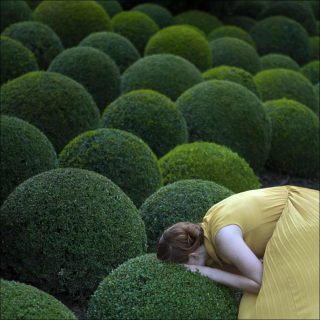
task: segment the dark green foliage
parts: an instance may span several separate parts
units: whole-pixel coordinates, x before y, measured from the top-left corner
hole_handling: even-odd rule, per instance
[[[171,26],[163,29],[158,32],[149,40],[145,49],[145,55],[168,53],[183,57],[184,58],[194,64],[199,70],[204,71],[211,67],[212,63],[212,55],[208,40],[196,31],[189,27],[177,25],[179,26]]]
[[[2,237],[1,256],[1,271],[4,277],[11,277],[19,281],[29,283],[53,295],[62,295],[66,298],[83,302],[96,288],[99,282],[113,269],[128,259],[144,253],[146,249],[146,236],[144,224],[137,209],[129,198],[123,193],[121,189],[105,177],[94,172],[85,170],[69,168],[51,170],[32,177],[21,184],[11,193],[1,208],[1,224],[0,228]]]
[[[264,104],[265,108],[271,119],[273,128],[272,139],[272,145],[267,165],[275,170],[283,171],[291,175],[307,177],[313,178],[319,176],[319,119],[311,110],[302,104],[292,100],[283,99],[279,100],[268,101]]]
[[[282,16],[273,16],[259,21],[251,30],[251,35],[255,42],[260,55],[264,55],[270,53],[281,53],[291,57],[300,64],[303,64],[309,61],[311,52],[310,50],[309,37],[305,29],[297,22],[289,18]]]
[[[140,53],[143,54],[146,45],[151,36],[155,34],[159,29],[158,25],[147,15],[141,12],[135,11],[125,11],[115,15],[112,19],[112,27],[114,32],[118,33],[123,36],[130,40]]]
[[[257,0],[240,0],[236,1],[236,4],[233,11],[233,15],[246,16],[256,19],[259,16],[260,12],[264,10],[264,9],[267,5],[267,1]]]
[[[270,123],[265,111],[259,98],[254,94],[241,85],[229,81],[217,80],[211,80],[200,84],[189,89],[178,98],[177,102],[177,106],[182,112],[186,120],[188,128],[190,141],[201,141],[214,142],[218,144],[227,146],[246,160],[255,171],[259,171],[263,166],[267,159],[270,146],[270,136],[271,132]]]
[[[213,67],[224,65],[233,66],[241,68],[253,74],[254,74],[260,70],[260,62],[259,57],[256,51],[252,46],[241,40],[236,38],[227,37],[223,37],[209,42],[211,48],[212,54],[212,63]]]
[[[188,139],[188,134],[185,119],[174,103],[167,97],[155,91],[143,89],[130,92],[121,96],[107,107],[102,115],[101,124],[104,127],[121,129],[135,134],[148,144],[157,156],[162,156],[177,145],[186,143]]]
[[[320,62],[319,60],[315,60],[315,61],[310,62],[302,67],[301,70],[302,74],[305,76],[314,84],[318,83],[320,80]]]
[[[36,8],[33,14],[35,20],[42,22],[50,26],[57,34],[66,48],[77,45],[84,37],[94,32],[111,30],[111,23],[110,18],[101,5],[100,5],[94,1],[74,1],[70,0],[62,1],[43,0]]]
[[[101,51],[91,47],[81,47],[69,48],[65,50],[54,59],[50,65],[48,71],[60,73],[73,79],[84,86],[89,93],[91,94],[100,110],[104,109],[106,105],[116,99],[120,93],[120,72],[116,64],[108,55]]]
[[[42,0],[26,0],[26,1],[31,9],[35,9],[36,7]]]
[[[52,296],[32,286],[12,281],[1,280],[0,283],[1,305],[0,314],[2,320],[24,319],[25,320],[43,319],[52,320],[76,320],[76,318],[70,310],[59,301]]]
[[[317,0],[310,0],[309,2],[316,18],[319,20],[320,18],[320,5],[319,7],[320,2]]]
[[[60,166],[79,168],[94,171],[109,178],[121,188],[132,200],[139,207],[145,199],[159,188],[161,183],[161,177],[156,157],[151,150],[141,139],[130,133],[121,130],[113,129],[97,129],[99,130],[90,131],[83,133],[68,143],[59,155]]]
[[[287,55],[270,53],[260,57],[261,71],[271,69],[278,68],[291,69],[289,70],[299,71],[300,67],[297,62],[288,56]]]
[[[117,14],[123,11],[123,9],[119,1],[105,0],[95,0],[103,7],[110,17],[112,17]]]
[[[210,207],[233,194],[230,190],[211,181],[192,179],[178,181],[161,188],[147,199],[140,208],[140,213],[145,224],[148,242],[148,252],[156,252],[157,246],[162,233],[169,227],[174,224],[181,221],[186,221],[194,223],[200,223],[207,211]]]
[[[192,273],[180,264],[172,264],[160,262],[154,254],[148,254],[128,261],[121,265],[102,281],[90,301],[88,311],[88,320],[109,319],[119,320],[126,319],[156,320],[171,319],[191,319],[195,320],[204,319],[237,319],[237,303],[232,290],[196,273]]]
[[[18,41],[22,43],[26,47],[32,51],[37,59],[39,66],[43,69],[47,69],[49,65],[53,58],[63,50],[62,44],[59,38],[53,30],[49,27],[42,23],[38,22],[30,21],[20,22],[11,25],[4,30],[2,34]]]
[[[9,80],[11,80],[31,71],[38,70],[38,65],[35,57],[33,53],[19,42],[13,39],[9,38],[5,36],[1,36],[0,39],[1,63],[1,85]]]
[[[56,168],[58,166],[57,155],[50,141],[35,127],[24,121],[17,118],[1,115],[0,129],[1,133],[0,138],[1,144],[0,152],[1,156],[0,159],[1,185],[0,204],[4,203],[3,202],[13,189],[26,179],[35,175],[41,172]]]
[[[167,96],[174,101],[187,89],[203,81],[201,73],[193,64],[181,57],[170,54],[157,54],[155,55],[147,56],[139,60],[127,69],[122,76],[121,83],[121,90],[123,94],[129,91],[140,89],[151,89],[159,92]]]
[[[319,60],[320,58],[320,37],[318,36],[313,36],[315,37],[310,37],[309,43],[310,43],[311,52],[310,61],[315,60]]]
[[[235,192],[241,192],[246,190],[260,188],[260,182],[247,162],[236,153],[232,151],[227,147],[213,143],[205,142],[195,142],[178,146],[172,150],[159,160],[160,167],[162,174],[164,184],[168,184],[177,181],[187,179],[199,179],[213,181]]]
[[[265,70],[257,74],[254,78],[259,91],[261,92],[261,96],[263,101],[274,100],[283,98],[292,99],[297,101],[307,106],[316,113],[318,113],[319,107],[313,88],[312,83],[304,76],[298,72],[292,70],[284,69],[275,69]]]
[[[15,116],[29,122],[41,130],[48,138],[52,143],[57,151],[61,150],[67,142],[80,133],[97,127],[99,119],[99,111],[94,101],[89,93],[77,82],[63,75],[50,72],[38,71],[40,72],[31,72],[5,84],[1,88],[1,113]]]
[[[256,23],[256,20],[253,19],[249,17],[243,16],[226,16],[228,17],[224,17],[224,23],[225,23],[239,27],[248,32],[250,32],[250,31]]]
[[[116,33],[112,32],[96,32],[98,33],[93,33],[88,36],[80,42],[79,46],[86,46],[95,48],[102,51],[108,55],[114,60],[118,67],[121,73],[125,71],[128,67],[140,58],[140,54],[131,42],[126,38]]]

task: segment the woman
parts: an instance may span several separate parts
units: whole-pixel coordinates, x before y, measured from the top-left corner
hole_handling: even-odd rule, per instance
[[[157,255],[160,260],[170,262],[183,263],[188,269],[225,285],[244,290],[244,294],[240,303],[238,319],[319,319],[319,191],[295,186],[278,186],[269,188],[247,191],[230,196],[209,209],[201,224],[194,224],[186,222],[180,222],[167,229],[160,238]]]

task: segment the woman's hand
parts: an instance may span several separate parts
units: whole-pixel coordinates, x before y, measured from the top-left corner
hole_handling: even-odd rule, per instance
[[[205,266],[196,265],[192,265],[184,264],[185,267],[192,272],[199,272],[201,275],[206,276],[207,276],[207,272],[209,268]]]

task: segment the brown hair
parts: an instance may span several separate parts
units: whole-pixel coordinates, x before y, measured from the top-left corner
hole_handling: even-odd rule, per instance
[[[159,241],[157,253],[157,258],[163,261],[170,262],[180,263],[184,263],[188,261],[189,254],[193,252],[199,248],[203,244],[204,240],[203,230],[200,225],[188,222],[180,222],[175,224],[166,230],[161,237]]]

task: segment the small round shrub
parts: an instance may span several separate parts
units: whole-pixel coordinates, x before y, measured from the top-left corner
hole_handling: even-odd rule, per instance
[[[124,11],[112,17],[112,25],[113,31],[129,39],[142,55],[148,41],[159,29],[158,25],[147,15],[141,12],[135,11]]]
[[[68,143],[59,155],[60,167],[71,167],[85,169],[94,171],[109,178],[121,188],[132,200],[139,207],[143,201],[160,187],[161,181],[160,173],[156,157],[148,146],[140,139],[134,135],[125,131],[114,129],[103,129],[105,128],[83,133]]]
[[[256,23],[256,20],[252,18],[244,16],[226,16],[228,17],[224,17],[224,22],[227,24],[236,26],[248,32],[250,32],[250,31]]]
[[[89,93],[91,94],[100,110],[103,110],[107,104],[117,98],[120,93],[120,72],[114,61],[105,53],[97,49],[90,47],[84,47],[75,47],[65,50],[56,57],[49,66],[48,71],[60,73],[73,79],[84,86]]]
[[[318,112],[319,108],[312,84],[307,78],[300,73],[292,70],[284,69],[278,68],[280,69],[275,69],[265,70],[257,74],[254,78],[259,91],[261,92],[261,96],[263,101],[274,100],[283,98],[292,99],[297,101],[305,105],[315,112]]]
[[[212,63],[213,67],[224,65],[233,66],[241,68],[253,74],[254,74],[260,70],[260,62],[259,57],[256,51],[253,47],[242,40],[230,37],[223,37],[209,42],[211,48],[212,54]]]
[[[302,67],[301,70],[302,74],[305,76],[314,84],[318,83],[320,80],[320,62],[319,60],[315,60],[315,61],[310,62]]]
[[[117,65],[121,74],[131,65],[140,58],[140,54],[131,42],[126,38],[116,33],[112,32],[96,32],[98,33],[93,33],[88,36],[80,42],[79,46],[83,46],[92,47],[97,49],[103,52],[111,57]]]
[[[58,55],[63,49],[62,43],[59,38],[53,30],[49,27],[42,23],[33,21],[27,21],[25,22],[19,22],[11,25],[4,30],[2,34],[16,40],[21,42],[27,48],[32,51],[37,59],[39,66],[43,69],[47,69],[50,63],[56,55]]]
[[[241,192],[246,190],[260,188],[260,182],[247,162],[236,153],[230,150],[228,147],[208,142],[194,142],[178,146],[172,150],[160,159],[159,163],[162,174],[164,185],[180,180],[191,179],[199,179],[213,181],[229,189],[234,192]]]
[[[267,5],[267,1],[255,0],[238,0],[232,13],[233,15],[237,15],[250,17],[256,19],[259,15],[264,9]]]
[[[234,292],[230,289],[196,273],[190,272],[180,264],[170,264],[159,261],[154,254],[148,254],[143,256],[131,259],[120,266],[101,282],[98,288],[90,300],[87,314],[88,320],[105,319],[152,319],[156,320],[169,319],[237,319],[237,304]]]
[[[300,64],[303,64],[309,61],[311,52],[310,51],[309,36],[305,29],[297,22],[289,18],[282,16],[276,16],[267,18],[260,21],[252,28],[250,33],[257,46],[257,50],[261,56],[270,53],[281,53],[291,57]]]
[[[15,40],[5,36],[0,36],[1,65],[1,85],[9,80],[11,80],[31,71],[34,71],[39,69],[36,59],[33,53],[19,42]]]
[[[253,77],[250,73],[240,68],[228,66],[222,66],[216,67],[209,70],[204,73],[203,72],[203,76],[204,80],[225,80],[237,83],[245,87],[252,92],[258,97],[260,97],[260,93],[259,93]]]
[[[1,32],[7,27],[12,24],[16,22],[28,20],[31,20],[32,12],[26,1],[16,0],[1,0],[0,3],[0,18]]]
[[[34,19],[50,26],[57,34],[66,48],[77,45],[84,37],[94,32],[111,30],[111,23],[110,18],[103,8],[99,4],[94,1],[74,1],[70,0],[62,1],[43,0],[36,8],[33,14]]]
[[[219,19],[212,15],[206,12],[198,10],[190,10],[181,13],[175,16],[174,19],[177,25],[178,24],[185,24],[194,25],[207,34],[216,28],[222,25],[222,23]]]
[[[101,126],[108,128],[115,128],[131,132],[139,137],[148,144],[157,156],[162,156],[176,146],[187,142],[188,138],[187,126],[184,118],[182,114],[171,100],[165,96],[155,91],[146,89],[141,89],[124,94],[112,103],[108,105],[101,117]]]
[[[132,202],[119,187],[103,176],[91,171],[71,168],[51,170],[32,177],[21,184],[12,192],[2,206],[0,211],[2,243],[1,250],[1,273],[7,278],[14,275],[16,280],[29,283],[53,295],[62,295],[66,298],[83,302],[92,294],[101,280],[113,269],[125,261],[144,253],[146,249],[146,236],[144,224],[137,209]]]
[[[293,100],[283,99],[265,102],[264,106],[272,122],[272,144],[268,162],[268,166],[276,170],[283,171],[292,175],[307,177],[312,177],[319,176],[319,119],[311,110],[302,104]]]
[[[18,117],[32,124],[41,130],[52,143],[57,151],[61,150],[67,142],[80,133],[97,127],[99,120],[99,111],[94,101],[89,93],[77,82],[63,75],[50,72],[38,71],[40,72],[31,72],[5,84],[1,88],[1,113]]]
[[[185,59],[171,54],[154,54],[156,55],[147,56],[139,60],[129,67],[123,74],[121,80],[121,92],[124,93],[134,90],[141,89],[151,89],[159,92],[167,96],[174,101],[187,89],[203,81],[200,71],[191,63]]]
[[[311,53],[310,58],[311,62],[313,60],[319,60],[320,58],[320,37],[318,36],[313,36],[315,37],[310,37],[309,44],[310,42]]]
[[[261,71],[271,69],[278,68],[291,69],[289,70],[299,71],[300,67],[297,62],[290,57],[286,55],[280,54],[270,53],[260,57]]]
[[[175,24],[174,18],[173,17],[170,11],[166,8],[158,4],[150,3],[142,3],[131,9],[133,10],[142,12],[146,14],[156,22],[160,28],[162,28]]]
[[[168,53],[183,57],[184,58],[194,64],[199,70],[204,71],[211,67],[212,63],[212,56],[210,47],[207,39],[191,28],[182,26],[170,26],[159,31],[153,36],[149,40],[145,49],[145,55]]]
[[[1,306],[0,315],[2,320],[23,319],[27,320],[42,319],[54,320],[58,319],[63,320],[76,320],[75,315],[64,305],[58,300],[52,296],[32,286],[12,281],[2,280],[1,278],[0,283]]]
[[[0,136],[1,145],[0,154],[0,169],[2,181],[0,189],[0,204],[4,203],[3,202],[15,187],[28,178],[33,176],[41,172],[56,168],[58,166],[57,155],[51,143],[44,134],[35,127],[28,123],[17,118],[1,115],[0,120],[1,135]]]
[[[161,188],[147,199],[140,208],[140,213],[145,224],[148,242],[148,252],[155,252],[161,235],[167,228],[176,223],[182,221],[187,221],[195,223],[200,223],[204,215],[210,207],[233,194],[234,193],[224,187],[219,185],[212,181],[208,181],[196,179],[182,180],[165,186]]]
[[[110,17],[112,17],[117,14],[123,11],[123,9],[121,4],[119,1],[107,0],[95,0],[103,7]]]

